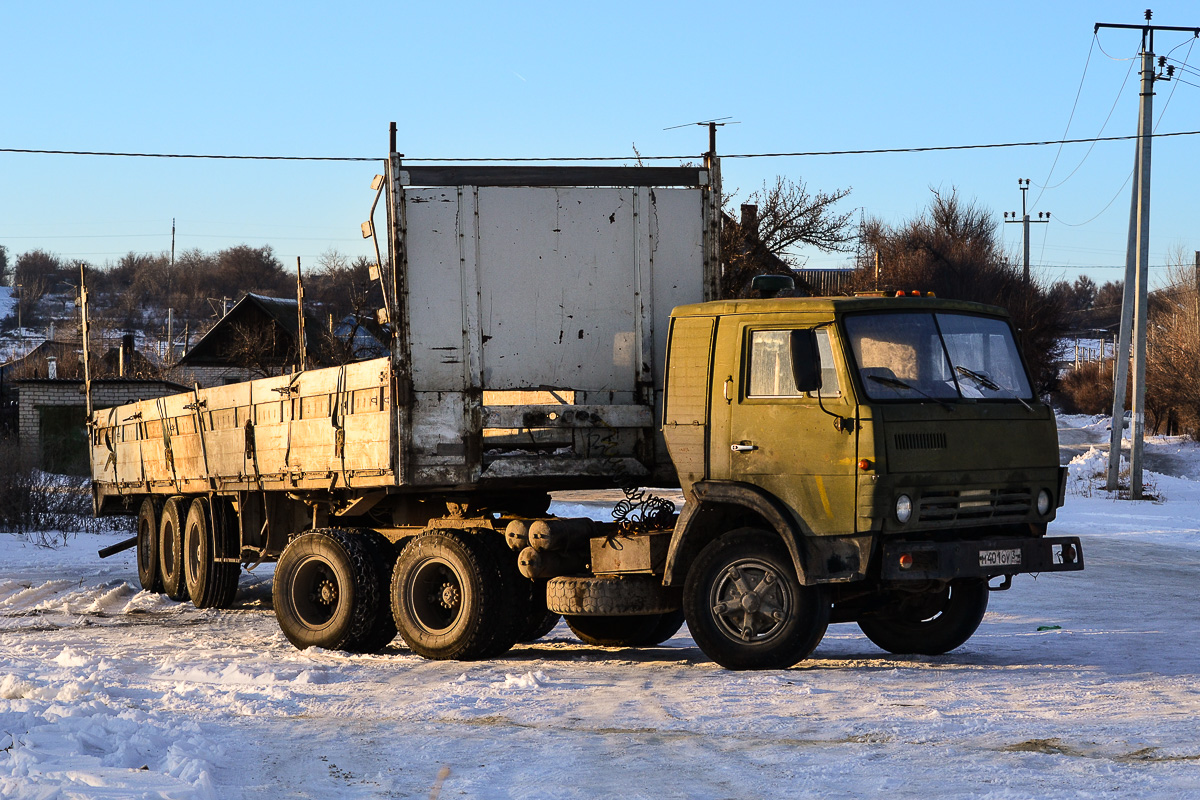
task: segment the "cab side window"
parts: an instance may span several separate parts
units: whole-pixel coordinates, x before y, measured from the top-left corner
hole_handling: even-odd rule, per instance
[[[818,392],[800,393],[793,379],[791,341],[791,330],[751,330],[749,353],[749,381],[747,397],[816,397]],[[820,397],[835,397],[841,394],[828,331],[824,329],[815,330],[821,364],[822,385],[820,391]]]

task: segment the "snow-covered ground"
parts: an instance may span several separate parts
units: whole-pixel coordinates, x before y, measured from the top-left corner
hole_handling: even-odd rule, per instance
[[[431,797],[538,797],[1181,797],[1200,796],[1200,453],[1190,441],[1158,439],[1149,451],[1168,454],[1176,475],[1149,475],[1160,501],[1117,501],[1096,487],[1104,455],[1083,449],[1072,468],[1071,494],[1051,532],[1084,537],[1085,572],[1018,578],[1009,592],[995,593],[979,633],[959,650],[942,657],[895,657],[877,649],[851,625],[834,625],[812,658],[787,672],[732,673],[709,663],[684,630],[663,647],[643,650],[595,648],[579,643],[564,626],[491,662],[425,662],[399,643],[378,657],[294,649],[279,632],[270,608],[270,569],[244,574],[235,610],[201,611],[138,591],[132,552],[99,562],[95,551],[121,535],[81,535],[52,550],[9,536],[0,537],[0,798],[142,798]],[[1083,442],[1105,438],[1103,420],[1069,418]]]

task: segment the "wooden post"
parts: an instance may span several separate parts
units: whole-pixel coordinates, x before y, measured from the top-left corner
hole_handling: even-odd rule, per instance
[[[83,359],[84,385],[87,420],[90,426],[93,409],[91,391],[89,337],[89,330],[88,295],[86,285],[86,265],[80,261],[80,297]]]
[[[301,271],[301,258],[297,255],[297,297],[298,319],[298,342],[299,368],[302,372],[307,366],[305,324],[304,309],[304,294]]]

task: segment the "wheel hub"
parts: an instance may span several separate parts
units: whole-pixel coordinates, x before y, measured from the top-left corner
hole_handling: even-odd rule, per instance
[[[459,605],[461,598],[458,587],[450,583],[445,583],[442,588],[439,601],[443,608],[452,609]]]
[[[317,585],[316,600],[323,605],[332,605],[336,603],[338,594],[336,585],[331,581],[327,579],[322,581]]]
[[[781,631],[791,612],[792,598],[770,565],[754,560],[744,560],[730,566],[712,588],[714,620],[726,635],[744,642],[756,644],[770,640]]]

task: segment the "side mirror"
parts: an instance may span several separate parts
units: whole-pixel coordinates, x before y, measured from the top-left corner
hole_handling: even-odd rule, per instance
[[[822,387],[822,373],[820,353],[815,330],[811,329],[792,330],[790,337],[790,349],[793,379],[798,392],[803,393],[817,391]]]

